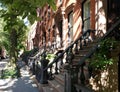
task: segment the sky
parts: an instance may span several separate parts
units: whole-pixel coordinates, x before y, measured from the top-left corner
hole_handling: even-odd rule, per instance
[[[27,18],[27,16],[24,20],[25,25],[28,26],[30,24]]]

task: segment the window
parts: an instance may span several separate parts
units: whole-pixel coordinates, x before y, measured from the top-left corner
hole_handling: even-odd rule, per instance
[[[83,24],[84,28],[83,26],[83,31],[85,31],[89,29],[90,27],[90,2],[91,1],[87,0],[83,3]]]
[[[68,15],[68,42],[72,42],[73,40],[73,11],[71,11]]]

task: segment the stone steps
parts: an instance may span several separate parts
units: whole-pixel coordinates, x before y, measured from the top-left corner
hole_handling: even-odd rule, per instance
[[[87,86],[75,84],[76,89],[77,87],[77,92],[94,92],[94,91],[87,87]]]
[[[64,86],[64,75],[62,74],[57,74],[59,75],[55,75],[55,80],[60,83],[60,84]]]
[[[43,92],[56,92],[52,87],[48,86],[44,87],[43,88]]]
[[[59,74],[55,75],[54,74],[54,79],[52,80],[48,80],[48,86],[47,87],[43,87],[43,92],[64,92],[64,84],[65,86],[64,82],[65,84],[64,79],[64,74],[65,70],[63,65],[62,68],[63,69],[61,69]],[[73,61],[74,65],[78,65],[77,64],[80,60],[82,58],[85,56],[86,56],[86,55],[92,47],[96,45],[97,43],[97,41],[92,41],[94,42],[90,42],[86,43],[89,45],[82,46],[84,47],[80,50],[79,51],[77,54],[75,54]],[[78,92],[94,92],[92,90],[85,86],[77,84],[75,84],[75,88],[76,87]],[[88,69],[85,65],[84,68],[85,77],[88,78],[89,74],[88,76]]]
[[[55,80],[50,80],[52,81],[48,81],[50,87],[55,88],[53,89],[57,92],[64,92],[64,86],[59,83],[59,82]]]

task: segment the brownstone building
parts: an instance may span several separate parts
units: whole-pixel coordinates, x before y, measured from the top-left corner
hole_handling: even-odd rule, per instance
[[[79,37],[83,32],[89,29],[93,30],[97,30],[93,33],[95,34],[91,33],[91,39],[92,39],[94,35],[101,36],[106,33],[106,30],[111,27],[112,22],[113,22],[119,18],[120,13],[117,11],[120,11],[119,6],[120,1],[118,0],[56,0],[56,4],[57,8],[56,11],[53,11],[49,5],[46,5],[45,7],[37,9],[37,15],[42,19],[38,22],[37,23],[36,30],[36,34],[34,39],[33,40],[34,46],[41,47],[45,42],[46,44],[46,46],[53,46],[56,48],[60,48],[65,49],[68,45],[69,44]]]

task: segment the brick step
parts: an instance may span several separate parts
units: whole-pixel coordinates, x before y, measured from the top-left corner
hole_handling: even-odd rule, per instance
[[[57,74],[59,75],[55,75],[55,80],[60,83],[60,84],[64,86],[64,75],[62,74]]]
[[[60,84],[60,83],[55,80],[49,80],[48,82],[51,87],[54,88],[55,91],[58,92],[64,92],[64,86]]]
[[[56,92],[52,87],[48,86],[44,87],[41,88],[43,88],[43,92]]]
[[[87,55],[85,54],[76,54],[74,57],[74,59],[79,59]]]
[[[79,53],[76,55],[86,55],[89,51],[89,49],[82,49],[84,50],[79,50]]]
[[[98,39],[96,39],[92,41],[88,41],[87,40],[86,45],[82,44],[82,49],[88,49],[96,45],[98,41]],[[78,46],[80,46],[80,43],[78,43]],[[80,48],[79,47],[79,49],[80,49]]]
[[[87,46],[83,46],[83,49],[90,49],[97,44],[97,41],[93,42],[95,41],[91,42],[90,42],[85,45]]]
[[[77,57],[72,60],[73,63],[79,63],[79,62],[84,56],[80,57]]]
[[[90,41],[86,40],[86,44],[97,43],[98,42],[98,38],[93,39],[95,40]]]
[[[61,75],[64,76],[65,69],[64,68],[65,64],[63,64],[60,69],[61,70],[59,70]]]
[[[60,74],[56,75],[53,76],[55,76],[54,80],[49,80],[48,82],[49,86],[48,87],[44,87],[43,90],[46,90],[43,92],[64,92],[64,71],[65,73],[64,65],[63,65],[60,70]],[[97,42],[95,41],[91,42],[88,42],[86,46],[83,46],[83,49],[78,52],[80,53],[76,54],[75,55],[73,61],[76,66],[80,60],[81,57],[82,59],[85,55],[86,57],[86,55],[92,47],[96,45]],[[77,88],[78,92],[81,90],[83,92],[92,92],[94,91],[90,91],[87,87],[78,85],[77,83],[75,86]],[[85,78],[88,78],[89,77],[88,72],[88,71],[87,67],[84,67]]]
[[[77,90],[77,92],[94,92],[92,89],[84,85],[75,84],[75,86]]]
[[[81,58],[84,58],[82,57],[86,56],[86,54],[90,51],[88,50],[80,50],[79,54],[75,54],[74,59],[72,61],[75,63],[79,62]]]
[[[84,57],[85,55],[86,57],[86,55],[92,47],[96,45],[97,43],[97,41],[93,42],[89,42],[91,43],[87,46],[84,46],[82,50],[80,50],[78,54],[75,54],[73,61],[74,63],[75,61],[75,63],[80,61],[80,59]]]

